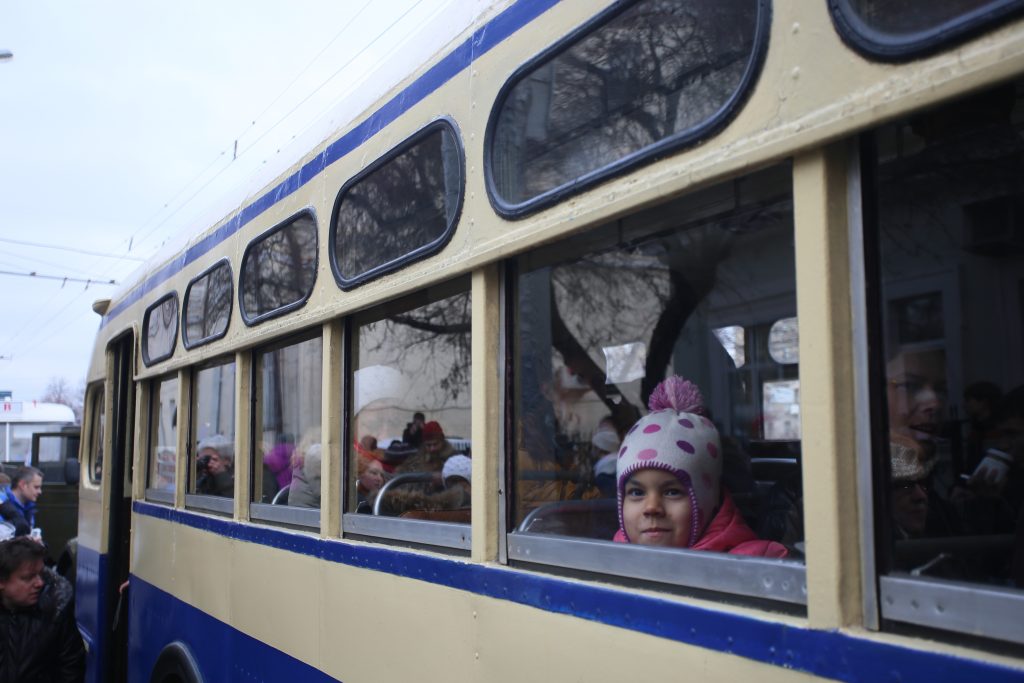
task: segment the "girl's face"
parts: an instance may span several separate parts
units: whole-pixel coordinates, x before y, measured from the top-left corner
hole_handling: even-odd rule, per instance
[[[625,484],[622,510],[624,529],[631,543],[667,547],[686,547],[689,540],[691,525],[691,501],[686,489],[675,475],[659,469],[645,469],[634,473]]]
[[[370,492],[375,492],[381,488],[384,482],[382,465],[377,461],[374,461],[369,464],[364,472],[359,478],[359,484],[365,489]]]

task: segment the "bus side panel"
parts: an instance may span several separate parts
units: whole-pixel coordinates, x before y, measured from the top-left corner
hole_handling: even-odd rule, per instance
[[[102,587],[106,585],[108,572],[106,555],[84,545],[79,545],[75,603],[78,626],[87,645],[87,673],[86,680],[92,683],[100,683],[105,680],[104,650],[107,643],[100,625],[106,623],[106,602],[103,598]]]
[[[161,652],[166,645],[176,641],[185,645],[191,653],[205,681],[263,680],[272,681],[300,680],[305,681],[335,681],[330,676],[218,620],[136,576],[130,578],[129,615],[129,682],[134,683],[147,683]]]

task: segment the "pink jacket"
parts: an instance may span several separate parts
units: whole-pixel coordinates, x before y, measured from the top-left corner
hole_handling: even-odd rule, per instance
[[[759,539],[746,523],[728,493],[723,492],[722,506],[706,528],[704,533],[690,549],[702,551],[721,552],[732,554],[776,558],[784,558],[789,554],[785,546],[776,542]],[[617,542],[627,542],[624,532],[620,529],[615,535],[613,540]]]

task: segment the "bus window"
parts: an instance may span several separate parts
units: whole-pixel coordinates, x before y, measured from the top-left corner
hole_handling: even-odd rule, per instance
[[[321,426],[322,340],[318,337],[256,353],[257,401],[253,472],[253,501],[302,508],[319,508],[321,493]]]
[[[332,266],[340,287],[348,289],[438,251],[453,234],[461,206],[464,187],[463,156],[456,131],[449,122],[442,120],[428,126],[347,183],[340,191],[335,206],[330,240]]]
[[[487,138],[488,190],[500,212],[515,216],[581,189],[658,154],[708,138],[738,110],[746,90],[754,84],[767,41],[768,6],[758,0],[731,0],[711,3],[646,0],[611,9],[551,53],[515,74],[502,92],[491,118]]]
[[[184,308],[183,340],[186,348],[192,348],[219,338],[226,334],[231,314],[233,293],[231,267],[227,260],[223,260],[212,267],[191,282],[186,290]]]
[[[234,498],[235,362],[228,362],[200,369],[194,373],[193,386],[194,403],[192,427],[192,452],[190,456],[190,478],[189,493],[224,498]],[[220,511],[231,511],[222,505],[211,504]],[[196,501],[202,504],[209,501]]]
[[[708,416],[720,438],[722,495],[717,506],[721,514],[731,509],[758,537],[787,544],[790,557],[798,557],[803,535],[800,480],[799,376],[797,362],[780,363],[769,350],[773,329],[786,319],[795,340],[796,309],[792,203],[788,165],[763,171],[638,214],[519,258],[516,296],[513,493],[513,520],[519,534],[543,533],[610,541],[619,529],[617,468],[623,460],[622,441],[647,410],[652,391],[668,375],[680,375],[699,386]]]
[[[352,409],[348,475],[348,512],[347,530],[369,529],[376,535],[389,535],[396,525],[365,521],[366,516],[468,523],[470,515],[471,406],[470,401],[470,297],[466,281],[429,289],[357,320],[353,333]],[[399,525],[396,538],[404,537]],[[447,544],[440,536],[433,542]]]
[[[876,466],[883,474],[876,496],[884,532],[882,571],[892,577],[928,577],[984,584],[1003,589],[1024,588],[1024,363],[1024,230],[1024,82],[1019,81],[876,130],[867,173],[875,178],[872,190],[877,210],[877,269],[881,282],[877,324],[883,354],[875,360],[885,380],[876,393],[886,426],[876,430]],[[973,606],[960,615],[969,624],[984,620],[976,632],[1024,642],[1017,602],[1015,612],[1001,605],[995,616]],[[883,580],[883,614],[898,619],[919,619],[900,609],[908,593]],[[956,618],[947,603],[946,617],[930,625],[945,627]],[[998,614],[1009,615],[1000,631]]]
[[[241,313],[246,324],[251,325],[301,307],[311,294],[316,280],[318,239],[315,219],[311,213],[304,212],[258,237],[247,246],[243,257],[239,284]]]
[[[173,494],[175,487],[178,427],[178,411],[177,407],[179,384],[177,376],[169,376],[153,381],[150,396],[149,451],[146,498],[158,499],[168,503],[173,502]]]
[[[142,353],[146,366],[167,359],[173,354],[177,336],[178,324],[178,301],[177,294],[172,292],[164,297],[147,309],[144,319],[144,333],[142,337]]]
[[[889,60],[907,59],[935,51],[971,36],[979,31],[995,26],[1024,9],[1024,3],[1019,0],[934,0],[930,2],[893,2],[886,0],[829,0],[829,5],[836,27],[845,40],[856,49],[876,59]]]
[[[88,415],[89,425],[89,451],[86,461],[89,482],[93,484],[99,484],[102,479],[104,434],[105,424],[104,399],[104,390],[102,382],[97,382],[89,388],[89,398],[87,402],[89,409]]]

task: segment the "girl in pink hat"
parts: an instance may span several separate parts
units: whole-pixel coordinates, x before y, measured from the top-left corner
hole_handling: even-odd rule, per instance
[[[748,526],[727,492],[721,487],[722,455],[718,432],[706,415],[701,393],[694,383],[672,375],[657,386],[649,400],[650,413],[638,421],[625,436],[617,457],[617,483],[619,530],[613,540],[620,542],[778,558],[787,556],[787,549],[779,543],[760,540]]]

